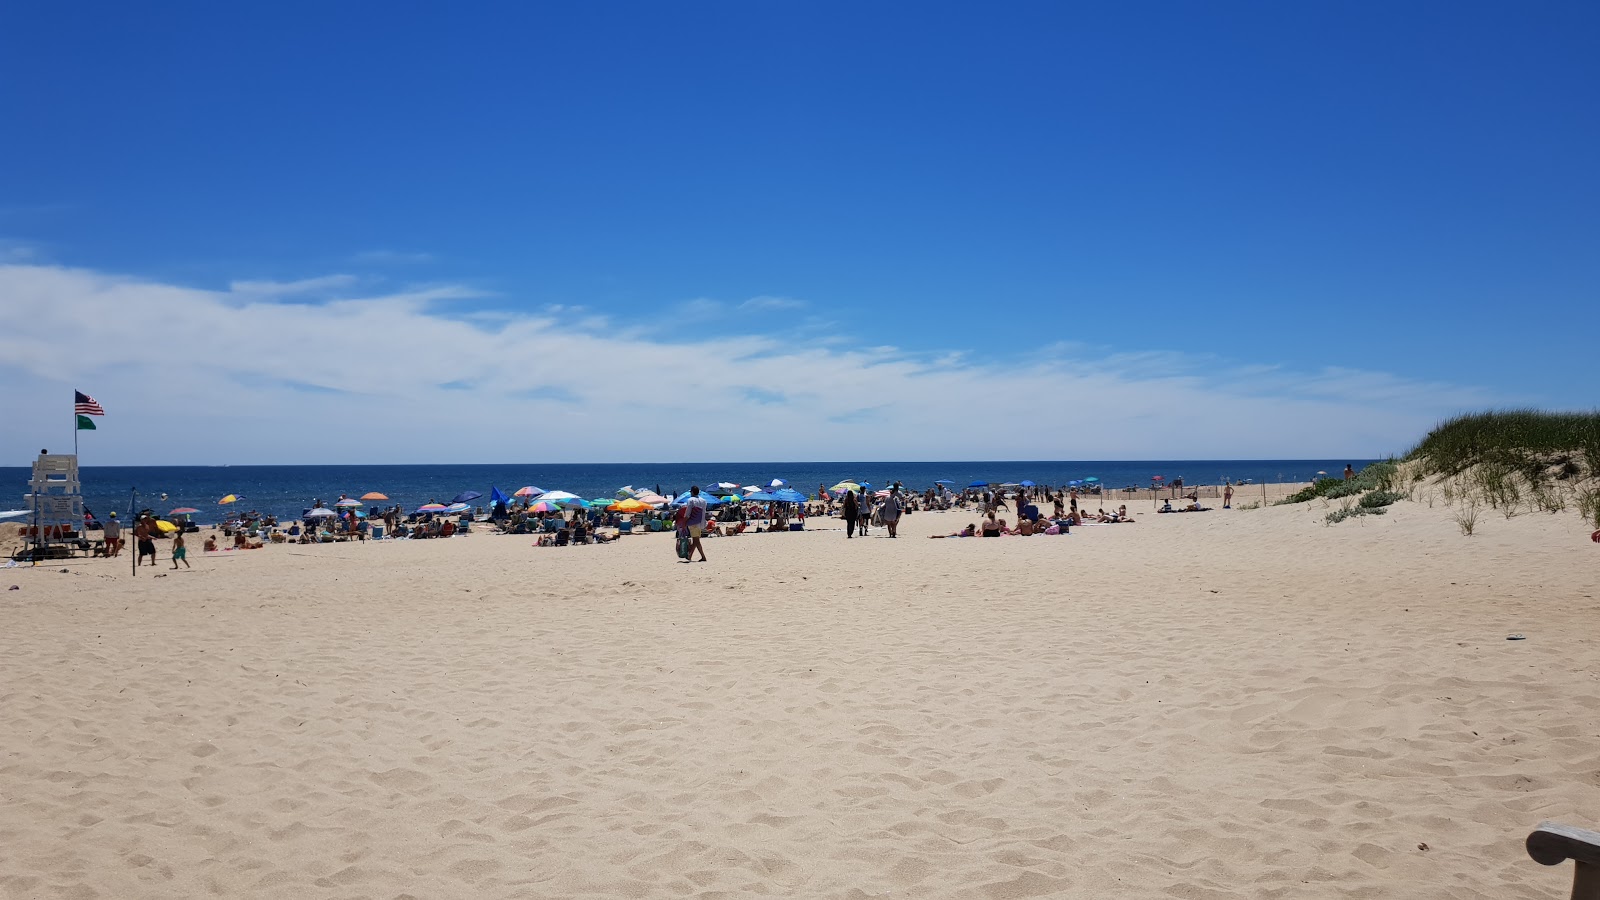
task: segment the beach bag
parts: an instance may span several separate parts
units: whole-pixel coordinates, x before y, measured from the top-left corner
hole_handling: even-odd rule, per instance
[[[691,540],[686,530],[681,529],[677,531],[676,542],[676,550],[678,558],[686,560],[690,558],[691,550]]]

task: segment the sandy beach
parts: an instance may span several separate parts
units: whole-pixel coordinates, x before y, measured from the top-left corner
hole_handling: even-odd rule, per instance
[[[845,540],[836,520],[812,519],[809,532],[710,539],[708,564],[678,564],[666,535],[629,536],[609,546],[532,548],[530,538],[477,534],[441,541],[292,546],[206,555],[192,538],[193,571],[130,570],[125,557],[0,572],[6,654],[0,658],[0,898],[337,897],[341,898],[1144,897],[1564,898],[1572,874],[1528,861],[1521,840],[1543,818],[1600,825],[1600,551],[1573,515],[1492,516],[1463,538],[1443,503],[1401,502],[1388,515],[1324,526],[1325,504],[1162,516],[1137,508],[1138,523],[1077,528],[1069,537],[927,540],[978,518],[968,513],[915,513],[898,539]]]

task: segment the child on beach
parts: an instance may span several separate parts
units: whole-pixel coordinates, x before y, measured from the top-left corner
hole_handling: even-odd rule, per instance
[[[181,560],[185,568],[193,568],[187,561],[184,533],[180,530],[175,534],[172,549],[172,567],[174,570],[178,569],[178,564]]]

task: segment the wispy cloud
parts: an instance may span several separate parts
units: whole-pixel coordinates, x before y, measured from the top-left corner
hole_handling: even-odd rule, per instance
[[[802,301],[790,298],[771,296],[757,296],[744,301],[739,306],[740,310],[753,311],[786,311],[804,308],[806,304]]]
[[[238,282],[223,292],[55,266],[0,264],[0,389],[14,397],[52,396],[73,385],[93,392],[110,414],[95,438],[100,453],[121,463],[495,461],[535,444],[549,461],[624,461],[652,457],[702,458],[708,426],[719,426],[717,453],[730,457],[947,459],[970,458],[1165,458],[1366,455],[1404,449],[1443,414],[1508,400],[1473,388],[1344,369],[1305,371],[1170,352],[1109,355],[1063,346],[986,365],[961,352],[917,353],[723,329],[676,339],[606,327],[593,310],[510,311],[493,317],[459,317],[447,300],[480,292],[446,283],[359,297],[347,275],[284,282]],[[0,433],[0,457],[23,458],[60,425],[56,406],[16,403]],[[303,446],[290,439],[328,422],[361,423],[361,433],[407,435],[404,442],[355,440]],[[1027,422],[1024,438],[980,444],[975,437],[996,422]],[[494,424],[495,442],[463,443],[453,425]],[[547,442],[560,433],[649,435],[648,449],[636,439]],[[335,297],[317,305],[283,300],[305,290]]]
[[[365,265],[415,265],[432,263],[436,261],[434,254],[423,252],[410,252],[385,249],[363,251],[350,256],[350,262]]]
[[[229,284],[229,291],[236,295],[270,297],[281,297],[338,291],[354,286],[359,280],[356,276],[345,274],[330,275],[285,282],[265,280],[254,280],[234,281]]]
[[[3,238],[0,238],[0,264],[10,264],[34,262],[38,260],[41,254],[35,245]]]

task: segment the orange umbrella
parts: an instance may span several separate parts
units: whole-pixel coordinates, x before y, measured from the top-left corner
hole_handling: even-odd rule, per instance
[[[606,507],[606,511],[620,512],[628,514],[650,512],[653,508],[647,504],[635,499],[629,498],[614,503]]]
[[[388,496],[379,492],[373,491],[361,496],[359,500],[366,501],[386,501],[390,499]]]

